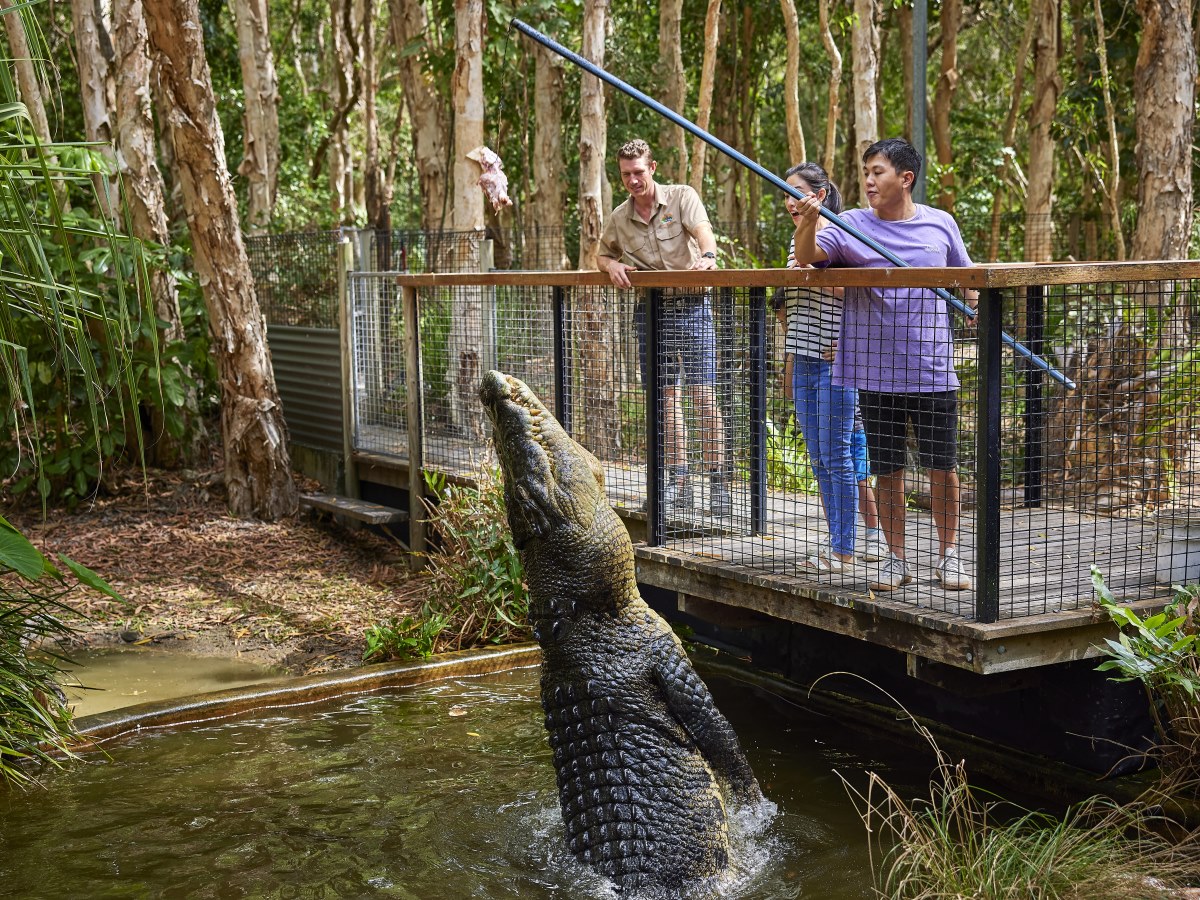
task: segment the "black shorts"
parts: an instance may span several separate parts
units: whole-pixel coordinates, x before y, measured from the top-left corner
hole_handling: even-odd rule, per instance
[[[917,445],[919,462],[922,467],[933,470],[953,471],[957,466],[957,391],[923,393],[888,393],[860,390],[858,394],[867,440],[871,472],[877,475],[889,475],[907,466],[907,425],[912,423]]]

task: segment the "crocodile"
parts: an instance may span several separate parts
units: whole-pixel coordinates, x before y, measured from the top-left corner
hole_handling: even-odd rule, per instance
[[[484,377],[478,394],[493,423],[493,437],[502,470],[507,516],[529,588],[529,622],[542,651],[541,698],[569,852],[614,882],[618,890],[677,896],[686,885],[719,879],[731,867],[730,818],[736,810],[760,808],[764,798],[731,724],[722,716],[671,627],[642,599],[636,583],[632,542],[605,495],[603,470],[596,458],[571,438],[531,390],[517,378],[493,370]]]

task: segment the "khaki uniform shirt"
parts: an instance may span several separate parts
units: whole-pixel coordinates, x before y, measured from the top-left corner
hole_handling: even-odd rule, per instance
[[[647,270],[686,270],[699,258],[700,250],[694,232],[699,225],[711,224],[698,194],[688,185],[656,184],[656,207],[648,223],[644,222],[634,211],[633,199],[629,198],[614,209],[606,221],[599,245],[598,254]]]

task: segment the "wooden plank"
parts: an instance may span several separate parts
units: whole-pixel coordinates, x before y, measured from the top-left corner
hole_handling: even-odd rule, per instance
[[[306,493],[301,495],[300,503],[302,507],[320,510],[364,522],[373,525],[383,525],[399,523],[407,520],[409,514],[405,511],[357,499],[337,496],[324,493]]]

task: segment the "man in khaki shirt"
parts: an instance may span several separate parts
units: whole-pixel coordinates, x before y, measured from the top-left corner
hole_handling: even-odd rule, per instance
[[[709,512],[716,517],[731,515],[730,472],[725,462],[723,421],[715,390],[716,374],[715,330],[707,290],[687,293],[682,289],[664,290],[661,321],[659,371],[665,419],[665,462],[669,472],[664,491],[666,509],[689,509],[694,505],[693,487],[688,478],[687,429],[682,410],[681,381],[686,384],[701,434],[702,457],[709,474]],[[597,254],[597,265],[619,289],[631,288],[628,272],[636,270],[716,269],[716,242],[709,220],[697,193],[688,185],[659,185],[653,180],[657,165],[645,140],[631,140],[617,152],[622,183],[630,196],[607,218]],[[640,299],[634,313],[645,384],[645,305]]]

